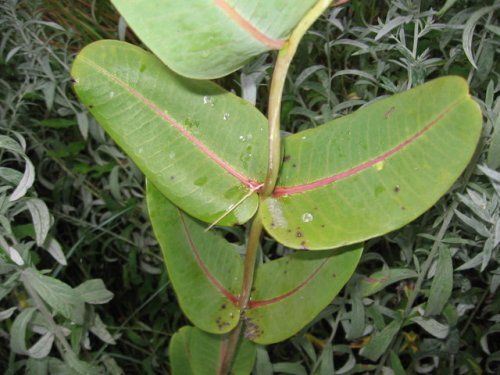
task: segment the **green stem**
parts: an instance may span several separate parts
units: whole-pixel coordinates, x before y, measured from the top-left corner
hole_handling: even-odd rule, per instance
[[[270,93],[268,110],[269,132],[269,158],[267,175],[264,183],[263,192],[263,197],[270,196],[274,188],[277,180],[281,159],[280,126],[281,103],[283,90],[288,70],[291,62],[295,54],[300,41],[305,33],[313,23],[325,10],[332,2],[332,0],[320,0],[310,10],[299,23],[284,46],[279,52],[272,78]]]
[[[224,375],[229,374],[231,366],[236,350],[240,337],[242,326],[242,322],[240,321],[236,328],[225,336],[221,345],[221,359],[220,366],[218,370],[217,375]]]
[[[243,271],[243,279],[238,302],[239,308],[243,315],[250,299],[251,288],[252,288],[259,242],[262,231],[262,221],[258,212],[252,223],[246,247],[246,252]],[[237,327],[226,336],[223,341],[221,347],[221,359],[219,369],[217,375],[225,375],[229,373],[240,337],[242,328],[242,323],[241,320]]]
[[[269,133],[269,157],[267,175],[262,189],[261,200],[271,195],[277,180],[281,159],[280,124],[281,102],[284,85],[290,64],[296,52],[298,46],[304,34],[318,17],[330,6],[333,0],[319,0],[296,26],[287,42],[279,52],[272,78],[270,92],[268,109]],[[251,225],[244,264],[243,279],[238,303],[240,310],[243,315],[250,299],[251,290],[253,283],[259,242],[262,231],[262,220],[258,212]],[[218,375],[225,375],[229,372],[241,333],[242,327],[241,321],[236,328],[225,338],[222,344],[222,356]],[[336,4],[343,4],[349,0],[338,0]]]

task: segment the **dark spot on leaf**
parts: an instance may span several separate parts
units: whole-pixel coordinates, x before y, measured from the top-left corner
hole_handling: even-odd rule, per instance
[[[384,117],[387,119],[389,118],[392,113],[395,109],[395,108],[393,105],[389,110],[384,113]]]
[[[90,104],[89,103],[89,108],[92,109],[94,108],[94,105]]]
[[[256,338],[262,334],[263,332],[258,325],[254,323],[252,319],[245,317],[245,321],[246,325],[245,330],[244,337],[251,340]]]
[[[226,309],[227,305],[226,307],[226,304],[222,304],[221,307],[221,309]]]
[[[401,206],[401,210],[405,210],[407,209],[403,206]]]
[[[174,180],[175,178],[174,174],[173,176],[172,174],[170,177],[170,180]]]
[[[139,68],[140,72],[144,72],[146,68],[146,65],[145,64],[141,64],[140,69]]]
[[[303,237],[303,233],[299,231],[296,231],[296,237],[299,238]]]
[[[221,317],[218,317],[216,320],[216,324],[219,330],[223,330],[226,327],[230,325],[230,323],[226,321],[223,321]]]
[[[332,273],[332,277],[335,278],[336,278],[336,274],[334,273]]]
[[[306,241],[302,241],[300,244],[302,249],[305,250],[307,250],[306,243]]]
[[[322,223],[321,228],[325,228],[325,225],[323,224]]]
[[[290,160],[291,158],[291,156],[289,155],[285,155],[283,159],[283,162],[286,162]]]
[[[276,226],[274,222],[271,222],[271,227],[274,229]]]
[[[398,185],[397,184],[394,188],[394,192],[396,193],[400,192],[400,186]]]
[[[293,231],[290,229],[288,229],[287,232],[290,233]]]
[[[294,163],[293,165],[292,163],[292,167],[295,168],[298,166]]]

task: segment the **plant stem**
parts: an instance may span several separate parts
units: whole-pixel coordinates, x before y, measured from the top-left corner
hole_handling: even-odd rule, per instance
[[[246,252],[243,271],[243,278],[238,303],[242,316],[248,304],[252,287],[259,242],[262,231],[262,221],[258,212],[252,223],[246,247]],[[241,319],[237,327],[227,335],[222,344],[221,351],[221,361],[217,375],[224,375],[228,374],[233,360],[240,337],[242,328],[242,322]]]
[[[224,339],[221,345],[221,356],[222,356],[219,369],[218,370],[217,375],[225,375],[229,373],[234,356],[236,351],[237,345],[239,341],[242,327],[242,322],[240,321],[236,328],[228,334]]]
[[[305,33],[313,23],[325,10],[331,4],[333,0],[319,0],[296,26],[287,42],[279,52],[272,78],[268,108],[269,134],[269,157],[267,174],[261,194],[261,201],[272,194],[277,180],[281,159],[280,117],[281,109],[281,102],[284,85],[290,64],[295,54],[300,41]],[[248,305],[253,283],[259,242],[262,231],[262,220],[258,212],[252,223],[248,239],[244,266],[242,286],[238,302],[242,317]],[[241,333],[242,327],[241,320],[237,327],[229,333],[222,345],[222,356],[218,375],[225,375],[229,372]],[[343,4],[349,0],[338,0],[336,4]]]
[[[299,23],[293,31],[290,37],[283,47],[279,52],[272,78],[271,84],[268,110],[269,132],[269,154],[268,169],[262,193],[263,197],[269,196],[274,189],[277,179],[281,160],[280,127],[281,102],[284,85],[290,64],[295,54],[300,41],[305,33],[313,23],[325,10],[332,2],[332,0],[319,0],[309,11]],[[343,3],[346,1],[342,0],[338,3]]]
[[[260,237],[262,230],[262,221],[259,212],[254,219],[251,226],[247,244],[243,273],[243,278],[241,290],[238,303],[241,311],[244,311],[247,307],[250,297],[251,290],[253,283],[258,246],[260,241]]]

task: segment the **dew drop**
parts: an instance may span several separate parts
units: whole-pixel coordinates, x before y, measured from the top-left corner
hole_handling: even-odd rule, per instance
[[[228,113],[224,113],[223,118],[226,122],[230,117],[230,114]]]
[[[143,153],[143,147],[140,147],[138,150],[139,155],[140,154]]]
[[[170,159],[174,159],[176,155],[175,152],[174,153],[173,151],[169,153],[169,157]]]
[[[212,97],[208,96],[204,96],[203,99],[203,103],[206,105],[210,105],[212,108],[214,105],[214,99]]]
[[[112,98],[115,96],[115,92],[113,91],[112,90],[109,94],[109,97]]]
[[[308,138],[306,136],[302,136],[301,138],[302,140],[306,140]]]
[[[302,216],[302,221],[305,223],[312,222],[314,218],[312,214],[310,213],[304,213]]]
[[[246,137],[242,135],[241,136],[240,134],[239,139],[241,142],[245,142],[246,141]]]

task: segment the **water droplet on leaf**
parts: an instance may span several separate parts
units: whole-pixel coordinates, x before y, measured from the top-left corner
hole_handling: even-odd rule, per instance
[[[223,118],[226,122],[230,117],[230,114],[228,113],[224,113]]]
[[[305,223],[312,222],[314,218],[312,214],[310,213],[304,213],[302,216],[302,221]]]

